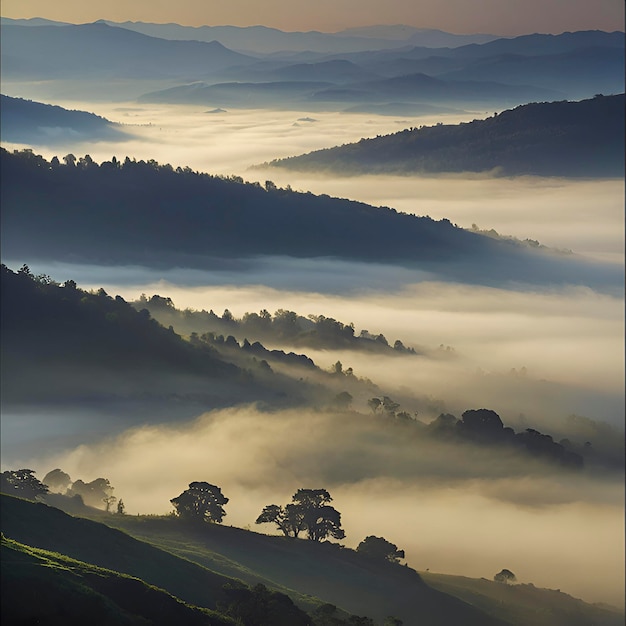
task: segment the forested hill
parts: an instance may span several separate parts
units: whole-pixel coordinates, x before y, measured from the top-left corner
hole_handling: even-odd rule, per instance
[[[98,165],[87,155],[77,160],[73,155],[65,156],[65,166],[55,157],[51,162],[28,151],[11,153],[1,150],[2,251],[4,260],[32,263],[37,260],[116,265],[136,264],[144,267],[218,269],[238,258],[237,268],[245,271],[246,261],[262,256],[307,258],[326,257],[345,260],[399,264],[457,279],[490,284],[513,280],[529,283],[580,283],[601,286],[621,282],[621,273],[570,258],[551,257],[515,242],[496,240],[458,228],[445,219],[438,221],[352,201],[281,189],[269,181],[264,185],[245,183],[240,177],[216,177],[150,161],[116,160]]]
[[[441,125],[409,129],[396,133],[294,157],[272,161],[269,165],[297,170],[319,170],[345,174],[378,173],[459,172],[493,172],[502,175],[529,175],[584,177],[621,177],[624,173],[624,159],[625,103],[624,94],[609,96],[599,96],[578,102],[531,103],[508,110],[489,118],[456,125]]]
[[[307,387],[272,372],[269,367],[255,367],[254,359],[247,359],[245,367],[239,367],[207,343],[186,341],[171,328],[167,329],[151,318],[147,310],[138,311],[119,296],[113,298],[102,289],[92,293],[82,290],[71,280],[58,284],[45,275],[34,276],[26,265],[16,273],[3,265],[1,269],[2,361],[2,406],[46,403],[98,405],[114,402],[138,402],[151,411],[154,404],[173,413],[182,407],[184,415],[234,403],[258,400],[282,405],[302,403]],[[316,389],[325,398],[323,390]]]
[[[0,103],[2,114],[0,118],[2,139],[9,142],[50,145],[80,140],[104,140],[111,141],[129,139],[129,135],[123,132],[121,126],[95,114],[83,111],[73,110],[29,100],[0,95]]]

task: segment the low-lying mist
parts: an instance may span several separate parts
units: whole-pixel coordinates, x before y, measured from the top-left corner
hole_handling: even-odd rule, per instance
[[[69,143],[65,146],[35,146],[37,152],[48,158],[70,152],[78,156],[88,153],[98,162],[116,157],[123,160],[125,156],[180,166],[214,174],[242,176],[245,180],[263,182],[269,179],[283,187],[363,201],[378,206],[389,206],[407,213],[448,219],[464,228],[495,229],[499,234],[537,240],[542,244],[622,264],[624,257],[624,180],[573,180],[534,177],[494,178],[487,175],[395,176],[371,176],[345,177],[291,172],[277,168],[250,170],[251,166],[275,159],[351,142],[419,125],[452,124],[486,117],[493,112],[471,111],[464,115],[438,115],[402,118],[368,114],[298,111],[237,110],[212,113],[210,106],[140,105],[136,103],[77,102],[56,98],[52,103],[71,109],[87,110],[122,124],[129,135],[128,142]],[[14,96],[25,97],[17,85]],[[2,142],[8,148],[22,146]]]
[[[216,411],[186,423],[164,424],[168,416],[97,415],[79,406],[63,416],[46,407],[3,423],[3,468],[32,467],[40,478],[58,466],[75,479],[109,478],[130,513],[169,513],[171,500],[196,479],[215,483],[229,498],[226,523],[272,533],[253,523],[265,504],[285,504],[298,487],[328,488],[342,517],[347,546],[354,547],[367,535],[381,535],[405,550],[410,567],[491,579],[502,567],[514,571],[520,581],[558,589],[589,600],[624,605],[624,476],[587,471],[569,472],[530,459],[405,437],[378,425],[362,397],[353,399],[356,413],[336,414],[308,409],[267,413],[248,406]],[[243,313],[283,309],[330,317],[388,338],[425,351],[425,355],[388,357],[352,351],[298,349],[326,369],[339,360],[357,376],[370,378],[381,391],[426,422],[441,412],[459,413],[472,407],[497,410],[505,425],[520,430],[529,427],[582,444],[594,436],[593,420],[611,424],[615,446],[622,446],[624,425],[624,294],[601,293],[584,287],[485,287],[440,281],[431,273],[375,264],[338,262],[326,259],[299,260],[267,259],[256,265],[235,261],[213,271],[45,264],[26,259],[10,259],[13,269],[27,262],[34,274],[45,273],[62,282],[72,278],[83,288],[104,289],[131,302],[142,294],[171,297],[176,307]],[[486,176],[376,177],[339,178],[269,170],[247,170],[251,165],[423,124],[458,123],[462,117],[403,118],[301,111],[235,111],[208,113],[211,107],[140,106],[136,103],[90,103],[55,100],[54,104],[88,110],[125,124],[134,137],[125,143],[69,144],[61,148],[33,147],[44,156],[88,153],[97,161],[127,156],[254,180],[355,199],[400,210],[527,239],[623,266],[624,180],[494,179]],[[464,120],[487,116],[487,112],[470,112]]]
[[[85,288],[105,288],[109,294],[120,295],[130,302],[142,294],[170,297],[178,309],[213,310],[220,315],[226,308],[238,318],[247,312],[290,310],[302,315],[325,315],[347,324],[353,322],[357,336],[362,330],[383,334],[391,344],[398,338],[407,346],[422,350],[427,356],[388,357],[355,352],[290,348],[308,355],[325,370],[338,360],[358,376],[369,378],[388,395],[397,394],[396,401],[422,400],[419,407],[406,405],[406,410],[420,410],[425,397],[433,399],[433,411],[461,412],[471,405],[494,409],[512,425],[524,423],[538,427],[559,424],[572,413],[605,421],[623,431],[624,326],[623,298],[577,287],[528,291],[432,282],[406,283],[415,276],[390,267],[313,261],[284,266],[267,266],[261,284],[235,284],[251,276],[228,271],[208,273],[176,270],[166,273],[167,281],[157,280],[158,274],[137,268],[118,269],[62,265],[46,266],[32,265],[33,272],[45,271],[61,282],[72,276]],[[266,346],[284,349],[284,345]]]
[[[521,582],[560,589],[586,599],[619,604],[623,588],[623,487],[621,477],[565,470],[505,451],[419,439],[403,426],[364,414],[305,411],[261,412],[250,406],[208,413],[192,422],[175,426],[144,426],[93,445],[82,445],[63,454],[35,459],[31,464],[41,475],[58,466],[75,478],[90,480],[103,476],[109,479],[130,513],[166,513],[173,509],[168,501],[183,491],[192,480],[205,480],[218,485],[229,499],[226,523],[272,533],[275,529],[253,524],[264,505],[271,503],[285,504],[299,487],[329,489],[347,534],[346,545],[353,548],[368,534],[382,535],[407,551],[407,561],[413,568],[490,578],[504,566],[515,572]]]

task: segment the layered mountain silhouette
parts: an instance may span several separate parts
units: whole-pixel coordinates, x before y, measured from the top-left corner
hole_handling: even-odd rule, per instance
[[[104,162],[101,166],[88,157],[55,165],[30,152],[12,153],[1,151],[2,190],[2,248],[6,259],[40,259],[114,265],[135,264],[147,267],[220,268],[222,259],[239,259],[240,268],[262,256],[306,258],[328,257],[336,259],[393,264],[437,273],[444,277],[496,285],[499,281],[593,283],[598,287],[621,282],[619,270],[584,262],[574,257],[548,255],[517,242],[493,239],[455,227],[448,221],[402,214],[387,208],[376,208],[362,203],[281,189],[268,180],[266,186],[243,183],[241,179],[217,177],[145,161]]]

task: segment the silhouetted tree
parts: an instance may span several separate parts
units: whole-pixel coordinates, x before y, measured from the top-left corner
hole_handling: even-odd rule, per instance
[[[292,502],[283,507],[274,504],[266,506],[257,519],[255,523],[275,523],[285,536],[289,536],[297,538],[300,532],[306,531],[308,540],[321,541],[330,536],[339,540],[346,536],[341,526],[341,514],[329,504],[332,500],[330,495],[325,489],[299,489],[292,498]]]
[[[375,560],[386,561],[398,563],[400,559],[405,557],[404,551],[398,549],[396,545],[388,541],[382,537],[368,536],[357,546],[357,552]]]
[[[278,505],[272,504],[265,507],[255,522],[256,524],[267,523],[275,523],[279,529],[285,536],[297,538],[300,533],[306,529],[304,522],[304,512],[301,506],[293,504],[288,504],[284,507]]]
[[[176,514],[183,519],[192,521],[211,522],[221,523],[226,514],[222,506],[228,503],[229,499],[223,495],[220,488],[206,482],[193,482],[189,484],[189,488],[177,497],[169,501],[175,506]]]
[[[125,515],[125,505],[121,497],[117,504],[117,514],[120,515]]]
[[[505,583],[515,582],[517,580],[514,573],[507,569],[503,569],[498,573],[494,575],[494,581],[498,582]]]
[[[35,476],[35,472],[30,469],[21,469],[17,470],[8,470],[3,472],[0,476],[0,491],[13,495],[32,500],[37,499],[38,496],[43,496],[49,492],[48,486],[39,481]]]

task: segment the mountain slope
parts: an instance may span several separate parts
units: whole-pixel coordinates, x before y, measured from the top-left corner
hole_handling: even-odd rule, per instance
[[[3,536],[23,544],[50,551],[93,565],[140,579],[141,583],[113,576],[108,585],[100,579],[99,585],[92,585],[96,591],[114,593],[114,599],[126,597],[127,602],[136,597],[141,586],[147,584],[156,586],[179,598],[196,606],[213,610],[230,601],[227,584],[238,589],[239,582],[229,577],[224,577],[190,561],[180,558],[147,543],[134,539],[126,534],[96,521],[72,517],[55,508],[2,494],[0,498],[3,514],[0,522]],[[292,603],[282,596],[284,609],[282,619],[292,614],[293,621],[279,619],[276,624],[306,624],[303,613],[294,607]],[[164,611],[168,608],[179,611],[184,618],[184,605],[163,596],[159,598],[145,599],[148,608],[155,600],[161,604]],[[202,611],[189,611],[189,617],[203,617]],[[218,619],[206,623],[229,623],[228,619]],[[250,626],[254,623],[246,620],[245,625]],[[282,594],[275,594],[277,600]],[[122,588],[131,586],[130,590]]]
[[[463,171],[482,172],[496,169],[503,175],[538,175],[599,177],[622,176],[624,169],[624,94],[613,96],[604,96],[578,102],[533,103],[505,111],[494,117],[454,126],[448,125],[408,129],[395,134],[310,153],[306,155],[273,161],[270,165],[299,170],[325,170],[347,174],[374,173],[459,172]]]
[[[58,406],[118,412],[121,406],[129,407],[129,417],[133,423],[141,423],[145,415],[164,414],[171,420],[181,417],[190,417],[213,408],[257,401],[272,406],[298,406],[306,402],[326,404],[338,393],[332,382],[312,384],[272,370],[264,360],[263,348],[257,360],[254,353],[237,349],[231,356],[228,343],[219,350],[207,341],[188,341],[155,321],[145,309],[137,311],[120,297],[112,298],[101,289],[96,293],[80,290],[71,280],[62,285],[51,282],[46,276],[35,277],[25,268],[15,273],[3,265],[1,276],[2,300],[2,401],[4,409],[25,406]],[[303,357],[310,371],[318,371],[314,364]],[[118,419],[108,429],[119,427],[124,420]],[[89,423],[89,410],[80,420]]]
[[[51,145],[73,141],[128,140],[130,135],[122,131],[122,127],[104,118],[85,111],[69,110],[57,106],[1,95],[0,104],[2,114],[0,118],[0,130],[3,141],[41,145]]]
[[[510,585],[487,580],[425,572],[421,574],[426,582],[435,588],[462,599],[491,614],[518,626],[529,624],[536,626],[586,626],[591,624],[607,626],[618,626],[624,622],[624,614],[617,609],[588,604],[578,599],[556,590],[538,588],[531,584],[518,584]]]
[[[89,624],[147,625],[164,626],[174,623],[183,623],[192,626],[212,626],[234,624],[233,620],[217,613],[187,605],[159,589],[146,585],[143,581],[66,557],[60,554],[30,547],[2,536],[1,549],[2,599],[0,610],[3,623],[8,624],[42,623],[63,626]]]
[[[261,256],[308,258],[331,257],[336,259],[393,263],[440,273],[446,277],[492,284],[505,280],[528,282],[622,282],[616,270],[572,258],[548,256],[513,242],[492,239],[454,227],[449,221],[400,214],[391,209],[371,207],[362,203],[276,188],[270,181],[265,188],[235,179],[219,178],[156,164],[126,160],[124,164],[80,162],[78,166],[49,166],[41,157],[28,153],[13,154],[1,151],[2,247],[4,258],[25,261],[36,259],[115,265],[134,264],[151,267],[221,268],[225,259],[243,259],[238,268],[245,273],[247,265]]]

